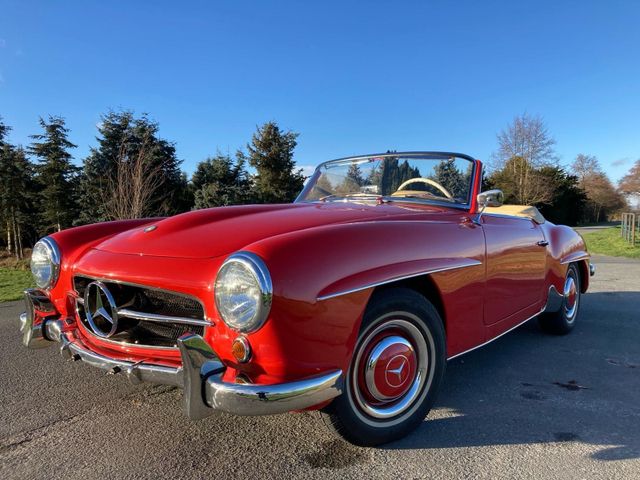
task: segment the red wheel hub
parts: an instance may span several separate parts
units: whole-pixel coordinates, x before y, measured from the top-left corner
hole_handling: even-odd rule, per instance
[[[381,338],[374,338],[360,365],[361,379],[360,383],[364,394],[375,402],[385,403],[394,401],[406,393],[412,385],[416,376],[417,368],[417,356],[411,343],[404,336],[388,335]]]

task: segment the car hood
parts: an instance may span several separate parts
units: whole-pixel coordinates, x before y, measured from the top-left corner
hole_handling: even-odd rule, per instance
[[[409,206],[342,203],[315,203],[239,206],[214,208],[195,211],[163,219],[118,234],[97,245],[96,249],[113,253],[170,257],[197,258],[207,258],[230,254],[260,240],[291,232],[333,224],[355,222],[386,218],[405,219],[425,210],[442,211],[439,207],[429,208],[422,207],[418,210]]]

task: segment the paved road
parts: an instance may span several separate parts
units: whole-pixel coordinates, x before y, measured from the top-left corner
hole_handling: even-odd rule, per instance
[[[600,478],[607,479],[640,478],[640,263],[600,258],[590,294],[584,297],[579,327],[568,337],[554,337],[541,334],[533,321],[488,346],[449,363],[445,384],[435,409],[417,432],[402,441],[377,449],[360,449],[335,440],[323,431],[312,414],[294,414],[274,417],[240,418],[224,415],[191,424],[180,412],[180,391],[165,387],[131,386],[121,377],[105,376],[85,365],[64,362],[54,350],[27,351],[20,346],[14,320],[21,307],[18,303],[0,304],[0,406],[0,478],[148,478],[161,476],[175,478],[291,477],[318,478]]]
[[[606,229],[617,226],[620,226],[620,222],[606,222],[597,225],[591,226],[578,227],[574,227],[574,231],[575,230],[582,235],[603,230]]]

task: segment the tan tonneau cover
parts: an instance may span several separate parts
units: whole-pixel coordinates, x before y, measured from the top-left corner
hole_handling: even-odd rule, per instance
[[[503,205],[499,207],[487,207],[484,212],[488,214],[496,214],[529,218],[539,224],[545,223],[545,219],[536,207],[524,205]]]

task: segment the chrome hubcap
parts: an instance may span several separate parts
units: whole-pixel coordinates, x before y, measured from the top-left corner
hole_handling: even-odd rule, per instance
[[[567,321],[572,322],[575,316],[578,307],[579,295],[577,284],[572,271],[570,271],[566,279],[563,291],[564,299],[564,311]]]
[[[365,335],[358,349],[353,365],[350,377],[352,395],[356,408],[367,416],[379,420],[397,417],[414,407],[416,400],[424,391],[425,384],[431,380],[434,361],[431,357],[434,351],[432,339],[427,340],[419,328],[412,322],[400,319],[392,319],[379,324]]]
[[[396,399],[405,393],[411,385],[411,380],[416,377],[417,361],[413,346],[406,338],[395,335],[385,337],[377,343],[367,358],[364,366],[365,394],[380,402]]]

